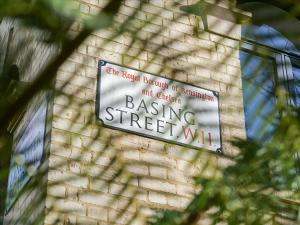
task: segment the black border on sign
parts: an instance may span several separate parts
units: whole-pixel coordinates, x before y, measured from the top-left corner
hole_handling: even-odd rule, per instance
[[[175,79],[171,79],[140,70],[131,67],[123,66],[123,65],[104,60],[99,60],[98,63],[97,81],[96,100],[96,119],[97,121],[102,123],[103,126],[109,128],[122,131],[125,132],[131,133],[136,135],[158,140],[173,144],[179,145],[190,148],[196,149],[198,150],[203,149],[220,154],[223,154],[222,143],[221,127],[220,112],[220,105],[219,92],[204,88],[185,82],[179,81]],[[108,125],[105,124],[103,120],[99,118],[100,106],[100,97],[101,75],[101,67],[106,65],[107,63],[118,66],[134,70],[138,72],[139,72],[152,75],[156,77],[162,78],[180,83],[198,88],[212,92],[212,94],[216,96],[218,100],[219,125],[220,141],[220,148],[218,148],[214,151],[203,148],[196,147],[188,144],[185,144],[178,142],[162,138],[133,131]]]

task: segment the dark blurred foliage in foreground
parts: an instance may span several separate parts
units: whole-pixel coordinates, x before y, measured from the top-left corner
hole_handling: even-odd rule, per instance
[[[184,211],[161,211],[149,222],[154,225],[188,225],[197,224],[199,220],[206,221],[212,224],[254,224],[258,225],[273,224],[300,224],[300,197],[299,193],[300,175],[299,149],[300,145],[300,111],[282,103],[279,97],[278,111],[280,111],[281,117],[278,127],[273,137],[268,143],[261,145],[253,141],[236,140],[232,143],[239,148],[239,153],[235,156],[229,156],[225,154],[220,156],[229,162],[227,168],[210,168],[212,175],[208,177],[200,173],[194,180],[199,189],[199,193],[195,195],[193,200]],[[114,18],[118,11],[122,0],[111,0],[98,14],[89,16],[82,16],[78,7],[72,0],[38,0],[34,1],[24,0],[0,0],[0,18],[18,21],[30,29],[38,30],[45,33],[41,41],[57,49],[55,56],[47,62],[41,71],[36,71],[35,78],[32,82],[19,82],[18,72],[16,68],[9,66],[5,55],[8,49],[1,49],[3,61],[0,84],[1,95],[0,100],[0,149],[1,153],[0,162],[0,211],[4,212],[6,186],[12,146],[12,138],[8,128],[15,116],[33,97],[41,89],[50,88],[57,70],[80,44],[94,31],[113,26]],[[277,4],[281,5],[293,15],[299,17],[299,6],[296,1],[276,0]],[[129,32],[132,20],[128,19],[116,29],[115,37],[125,32]],[[75,35],[68,31],[75,22],[82,24],[82,30]],[[205,173],[209,165],[203,168],[203,173]],[[144,0],[139,2],[144,5]],[[13,52],[16,57],[18,52]]]

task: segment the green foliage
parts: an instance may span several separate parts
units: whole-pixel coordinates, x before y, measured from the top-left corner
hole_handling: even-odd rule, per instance
[[[209,224],[228,224],[233,225],[244,224],[263,225],[267,224],[300,223],[299,201],[300,197],[299,188],[300,182],[299,165],[300,129],[300,110],[287,107],[285,103],[278,106],[281,116],[279,125],[272,139],[267,143],[263,145],[250,140],[234,140],[233,145],[240,150],[236,155],[219,155],[219,159],[227,162],[228,166],[223,167],[211,165],[210,160],[194,179],[195,185],[199,191],[187,207],[183,210],[161,210],[148,222],[153,225],[192,225],[204,220]],[[128,35],[132,40],[128,52],[136,45],[141,47],[131,59],[128,64],[141,54],[163,30],[161,30],[145,39],[138,37],[142,31],[157,15],[154,15],[144,23],[135,19],[140,9],[137,8],[128,19],[119,24],[115,22],[115,17],[121,5],[122,1],[111,0],[97,15],[86,15],[80,12],[80,7],[72,0],[0,0],[0,18],[8,18],[15,19],[29,29],[41,31],[48,34],[35,41],[49,44],[59,50],[53,59],[49,61],[43,69],[35,74],[35,79],[19,93],[12,98],[8,98],[7,90],[11,90],[12,82],[11,78],[4,77],[1,84],[0,115],[0,151],[4,157],[0,158],[0,179],[2,183],[0,200],[5,199],[5,188],[9,165],[9,159],[12,147],[11,138],[7,133],[8,127],[16,120],[15,115],[23,115],[20,111],[44,88],[53,88],[53,80],[58,69],[72,54],[92,32],[107,28],[112,28],[113,34],[103,46],[124,34]],[[102,187],[107,187],[116,180],[126,178],[126,185],[119,191],[120,195],[131,190],[130,201],[116,217],[116,221],[125,214],[127,209],[133,205],[138,208],[137,197],[140,191],[132,187],[132,181],[138,177],[130,175],[126,169],[131,165],[141,166],[141,162],[131,161],[126,163],[121,155],[126,147],[113,144],[123,137],[111,134],[100,126],[94,139],[90,140],[85,147],[87,152],[99,140],[105,143],[104,150],[94,156],[94,161],[87,163],[84,157],[86,152],[82,152],[73,162],[86,165],[86,171],[82,174],[88,176],[98,158],[110,152],[112,159],[97,176],[104,177],[109,173],[113,174]],[[194,7],[182,8],[186,13],[194,14],[201,16],[206,13],[206,5],[200,0]],[[63,94],[61,90],[56,90],[55,94],[68,100],[70,105],[76,105],[78,110],[84,108],[85,103],[78,103],[72,95]],[[167,56],[162,60],[166,63],[173,59],[183,58],[195,53],[190,51],[177,55]],[[41,171],[37,179],[28,186],[29,189],[38,187],[45,171]],[[29,214],[35,210],[36,206],[32,204],[20,223],[29,223]],[[69,31],[73,24],[81,24],[81,30],[75,35]],[[163,43],[153,50],[154,53],[172,44],[175,38],[169,43]],[[205,154],[215,155],[201,151],[195,158],[194,163]],[[95,119],[93,114],[87,120],[87,126],[91,125]],[[195,27],[195,37],[200,36],[203,31],[199,31],[199,27]],[[153,59],[145,65],[145,69],[158,57],[154,54]],[[173,69],[174,76],[180,74],[180,69]],[[205,176],[206,169],[211,171],[212,176]],[[74,118],[74,124],[80,116],[79,112]],[[56,167],[62,167],[70,162],[64,162]],[[18,56],[18,51],[11,53],[14,57]],[[68,84],[69,80],[63,84],[61,89]],[[142,6],[147,1],[139,1]],[[72,197],[76,198],[79,193],[75,193]],[[5,68],[2,73],[7,75]],[[16,75],[12,80],[18,80]],[[167,146],[161,151],[167,151]],[[51,184],[56,186],[59,182]],[[40,197],[44,199],[43,192]],[[114,202],[119,200],[117,196]],[[36,201],[41,200],[37,197]]]
[[[221,170],[222,176],[208,179],[202,177],[202,174],[195,178],[195,182],[201,189],[200,193],[196,196],[184,212],[180,213],[176,212],[167,212],[162,216],[158,216],[153,225],[172,224],[196,224],[199,219],[204,216],[208,217],[211,224],[228,224],[232,225],[243,224],[253,224],[257,225],[270,224],[295,224],[299,223],[300,208],[299,209],[300,189],[299,158],[300,117],[300,113],[299,109],[290,108],[281,113],[284,115],[274,136],[267,144],[261,145],[253,141],[238,140],[234,141],[234,145],[240,149],[240,153],[231,159],[233,164]]]

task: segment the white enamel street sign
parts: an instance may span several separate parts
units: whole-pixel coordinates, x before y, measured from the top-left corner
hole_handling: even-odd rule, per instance
[[[218,93],[213,91],[154,75],[130,68],[125,67],[105,61],[99,61],[99,71],[97,97],[97,119],[103,122],[104,126],[137,134],[195,148],[203,148],[214,151],[221,152],[222,150],[221,143]]]

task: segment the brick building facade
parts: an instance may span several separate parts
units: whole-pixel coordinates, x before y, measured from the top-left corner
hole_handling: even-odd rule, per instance
[[[30,120],[43,102],[47,102],[47,118],[44,148],[45,156],[39,168],[39,185],[22,192],[7,211],[4,220],[5,225],[38,223],[47,225],[54,224],[126,224],[131,221],[135,224],[145,224],[146,219],[160,209],[182,210],[189,202],[196,191],[191,177],[201,172],[206,176],[214,176],[214,166],[220,167],[226,166],[226,161],[217,154],[185,147],[102,126],[96,119],[96,93],[99,60],[104,60],[211,90],[219,92],[222,147],[227,154],[235,154],[236,150],[229,143],[234,137],[245,138],[245,128],[239,48],[241,37],[241,23],[237,18],[247,19],[249,14],[236,9],[228,1],[209,1],[204,5],[211,9],[201,15],[185,14],[187,6],[193,5],[195,1],[186,0],[174,7],[169,0],[159,1],[153,0],[139,8],[139,1],[125,0],[115,19],[114,27],[94,32],[84,42],[60,68],[55,79],[55,91],[46,91],[32,100],[16,129],[15,133]],[[48,46],[37,45],[33,44],[25,48],[22,57],[28,57],[28,51],[35,60],[39,60],[38,64],[34,61],[25,71],[20,69],[21,81],[31,81],[33,72],[40,69],[47,60],[56,54],[57,50]],[[3,21],[2,26],[7,26],[6,30],[14,26],[16,31],[12,43],[16,46],[29,37],[36,37],[41,34],[32,32],[24,33],[20,24]],[[106,1],[94,0],[77,1],[82,14],[93,14],[105,6]],[[113,37],[120,24],[134,14],[129,31]],[[79,23],[73,25],[71,32],[78,33],[81,28]],[[24,58],[20,58],[15,61],[21,68]],[[7,38],[8,34],[2,33],[2,39]],[[35,182],[32,178],[27,185]]]

